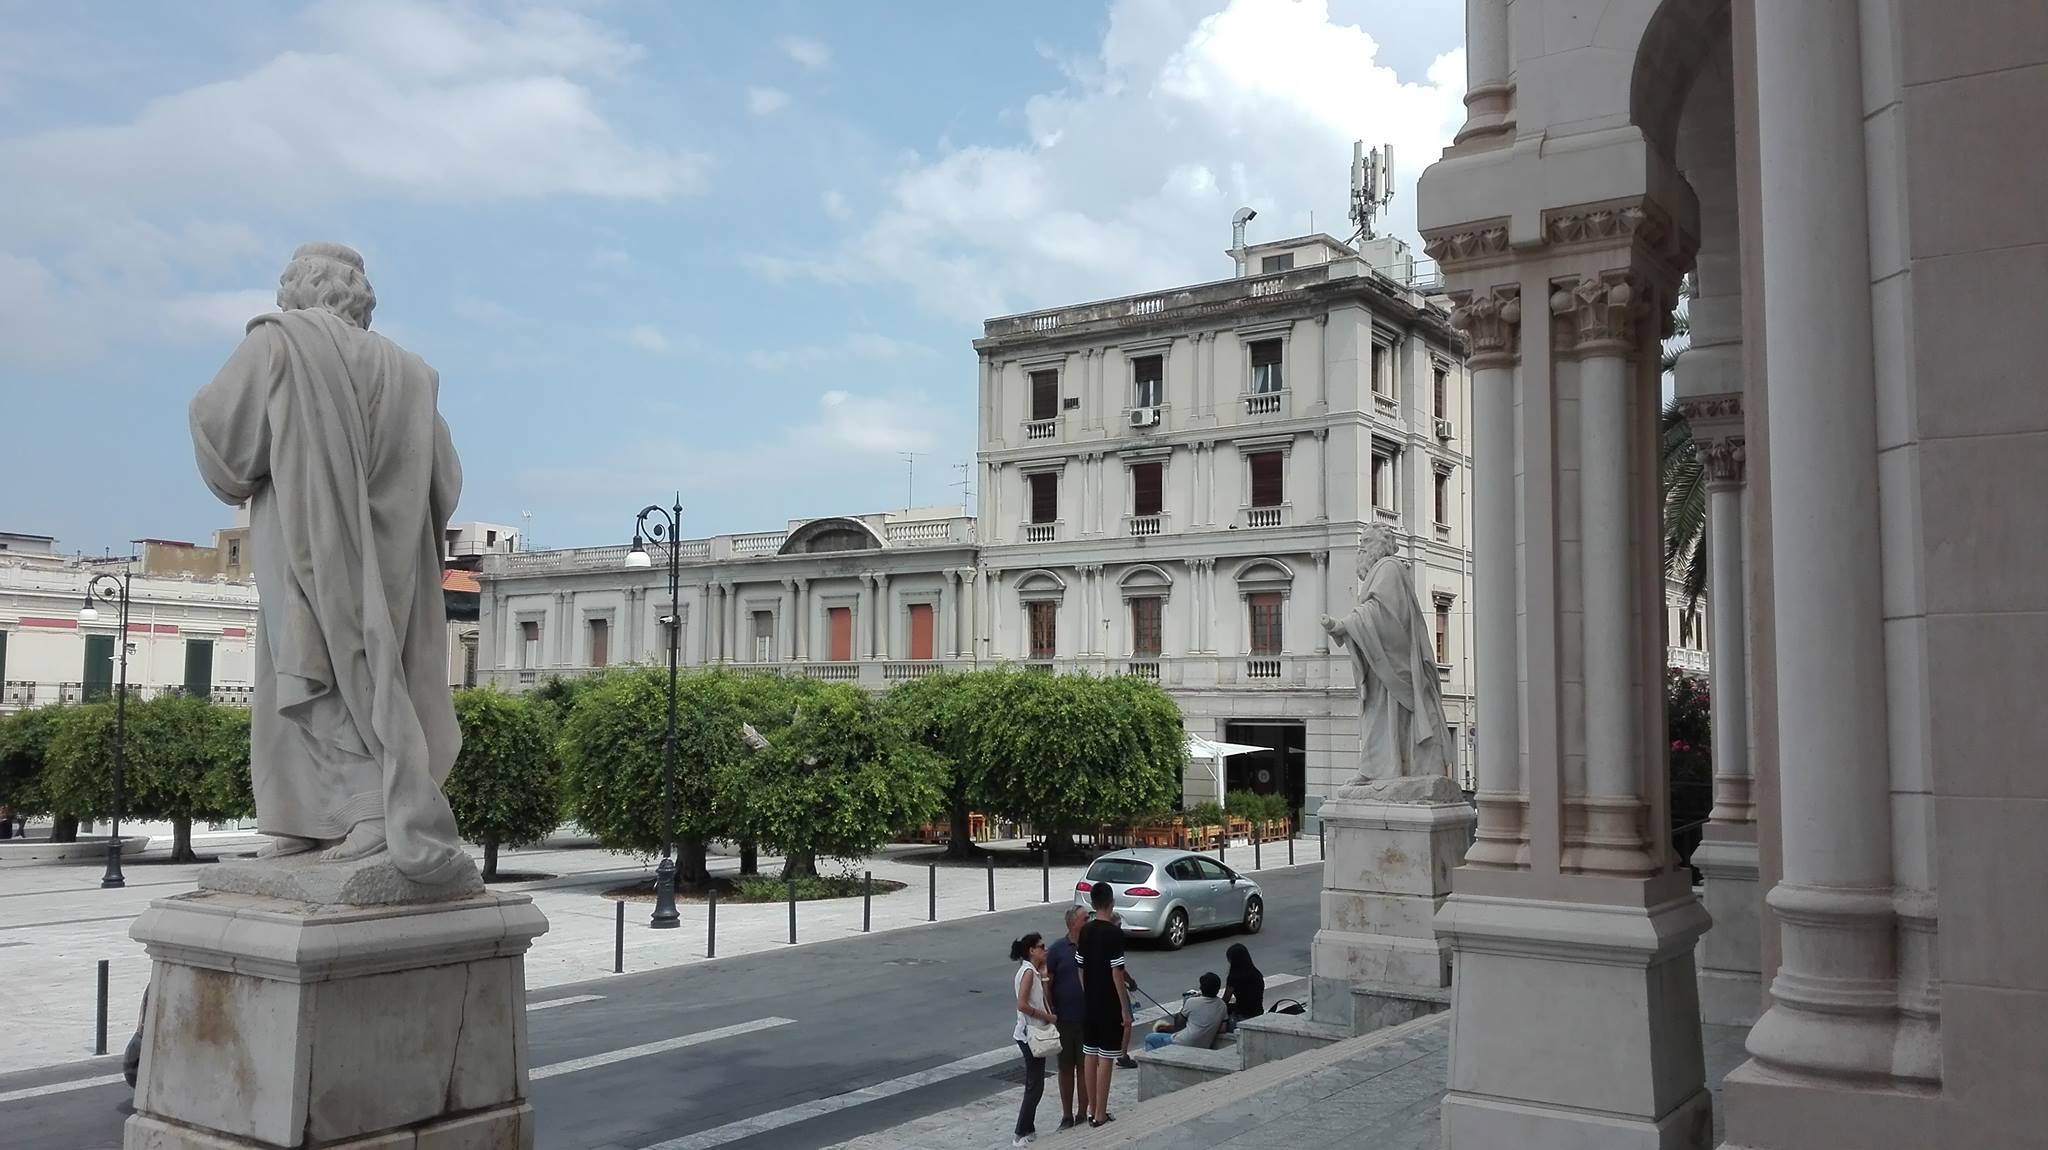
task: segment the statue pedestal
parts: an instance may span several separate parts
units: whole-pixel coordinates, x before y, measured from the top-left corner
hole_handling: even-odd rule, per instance
[[[1451,891],[1451,871],[1462,863],[1477,816],[1464,801],[1429,803],[1376,801],[1342,793],[1320,807],[1327,845],[1319,930],[1312,943],[1311,1012],[1317,1021],[1344,1025],[1358,1032],[1395,1024],[1448,1007],[1451,964],[1449,946],[1436,938],[1434,916]]]
[[[438,902],[367,906],[314,902],[248,890],[334,890],[341,898],[394,889],[389,864],[317,865],[309,862],[223,867],[225,884],[154,902],[130,931],[153,959],[134,1112],[124,1131],[126,1150],[410,1150],[531,1149],[535,1134],[529,1103],[523,954],[548,924],[527,896],[478,893]]]

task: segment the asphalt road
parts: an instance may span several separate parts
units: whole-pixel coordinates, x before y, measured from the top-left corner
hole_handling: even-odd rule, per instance
[[[604,997],[529,1013],[530,1066],[541,1068],[728,1027],[758,1027],[695,1045],[552,1074],[532,1083],[541,1150],[638,1150],[863,1089],[876,1097],[746,1137],[727,1131],[703,1135],[707,1143],[739,1150],[811,1150],[971,1101],[1017,1082],[1021,1067],[1014,1056],[961,1074],[948,1065],[1007,1045],[1014,1020],[1007,943],[1027,930],[1056,935],[1062,904],[1010,912],[548,989],[536,1003],[594,994]],[[1261,936],[1203,935],[1177,953],[1134,948],[1129,966],[1144,989],[1170,1005],[1206,970],[1224,971],[1223,950],[1244,940],[1266,974],[1306,974],[1317,919],[1320,865],[1264,875],[1268,922]],[[0,1103],[0,1144],[19,1150],[90,1150],[118,1147],[129,1091],[118,1083]],[[119,1072],[117,1058],[0,1078],[0,1093]]]

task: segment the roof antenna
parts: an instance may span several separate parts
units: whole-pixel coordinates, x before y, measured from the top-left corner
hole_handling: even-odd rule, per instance
[[[1393,196],[1393,165],[1391,144],[1383,145],[1367,154],[1361,140],[1354,142],[1354,155],[1351,168],[1350,218],[1358,226],[1351,242],[1355,247],[1375,238],[1374,223],[1376,216],[1386,211]]]

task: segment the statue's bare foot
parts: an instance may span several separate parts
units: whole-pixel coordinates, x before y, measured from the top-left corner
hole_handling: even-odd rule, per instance
[[[270,836],[270,842],[260,848],[257,853],[258,859],[275,859],[312,852],[321,848],[321,840],[291,835],[278,834]]]
[[[371,819],[357,823],[350,831],[346,838],[323,853],[322,860],[333,862],[352,861],[370,856],[386,849],[385,826],[383,819]]]

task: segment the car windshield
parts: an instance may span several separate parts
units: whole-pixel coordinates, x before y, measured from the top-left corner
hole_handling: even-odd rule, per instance
[[[1141,883],[1149,879],[1153,868],[1151,864],[1138,859],[1122,858],[1103,858],[1095,861],[1086,876],[1090,882],[1098,881],[1127,886]]]

